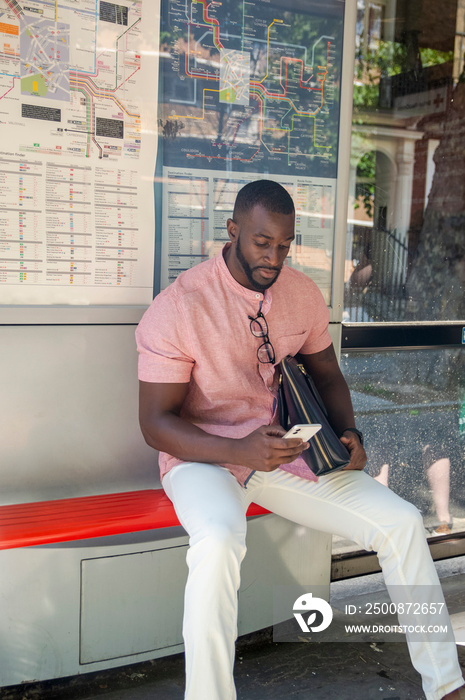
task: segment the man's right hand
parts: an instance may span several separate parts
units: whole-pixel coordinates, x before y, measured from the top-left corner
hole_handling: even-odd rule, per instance
[[[259,428],[243,438],[234,440],[234,445],[231,463],[242,465],[254,470],[268,472],[275,470],[281,465],[293,462],[309,446],[307,442],[303,442],[300,438],[294,438],[282,439],[286,432],[280,425],[268,426]]]

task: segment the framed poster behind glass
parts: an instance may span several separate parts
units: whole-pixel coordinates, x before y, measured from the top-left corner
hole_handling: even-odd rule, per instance
[[[237,191],[249,181],[264,177],[278,181],[289,191],[296,205],[296,236],[288,263],[307,274],[318,284],[329,307],[334,304],[333,293],[336,212],[341,176],[341,90],[346,3],[336,0],[325,3],[292,1],[288,2],[257,0],[247,3],[224,2],[208,4],[202,0],[172,0],[162,6],[160,45],[159,164],[162,193],[161,242],[158,258],[159,289],[166,287],[184,270],[219,253],[227,240],[226,221],[230,217]],[[345,220],[340,232],[345,236]]]

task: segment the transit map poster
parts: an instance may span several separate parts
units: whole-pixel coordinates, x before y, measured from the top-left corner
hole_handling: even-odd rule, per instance
[[[288,189],[296,205],[296,240],[288,263],[315,279],[329,305],[331,297],[341,80],[344,4],[341,0],[322,2],[291,0],[252,0],[213,2],[206,0],[170,0],[162,4],[160,49],[163,92],[159,123],[163,139],[163,201],[161,267],[161,288],[165,287],[184,270],[218,253],[227,239],[226,220],[231,216],[235,196],[242,185],[254,179],[265,177],[278,181]]]
[[[157,146],[159,0],[121,0],[117,3],[100,0],[62,0],[58,3],[33,0],[0,0],[0,305],[143,305],[151,303],[153,292],[154,246],[154,204],[153,183]]]

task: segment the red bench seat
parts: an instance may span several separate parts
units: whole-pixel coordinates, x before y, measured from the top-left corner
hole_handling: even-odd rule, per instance
[[[176,526],[180,525],[173,506],[162,489],[118,493],[0,506],[0,549],[6,549],[71,541]],[[270,512],[255,504],[251,504],[247,512],[248,517]]]

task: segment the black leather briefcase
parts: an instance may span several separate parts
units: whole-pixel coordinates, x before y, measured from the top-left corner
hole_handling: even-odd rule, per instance
[[[323,427],[309,441],[309,447],[301,455],[312,472],[318,476],[341,469],[349,464],[350,458],[349,452],[334,431],[329,422],[325,407],[311,377],[294,357],[288,356],[282,360],[279,366],[280,374],[278,397],[278,407],[280,422],[283,428],[288,429],[297,424],[312,423],[319,423]]]

